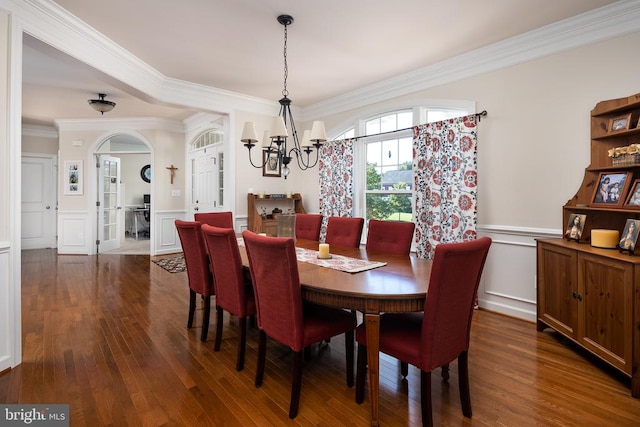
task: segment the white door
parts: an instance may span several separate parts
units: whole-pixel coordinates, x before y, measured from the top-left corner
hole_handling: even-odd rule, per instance
[[[22,199],[21,210],[21,249],[56,248],[56,231],[57,197],[56,193],[57,183],[57,172],[55,156],[22,156],[22,165],[21,195]]]
[[[224,210],[224,188],[223,183],[224,161],[222,147],[208,147],[205,149],[192,153],[191,160],[192,175],[191,186],[191,204],[192,214],[198,212],[211,212]]]
[[[120,248],[121,214],[120,216],[121,205],[120,182],[120,159],[104,155],[99,155],[98,158],[99,171],[98,176],[98,228],[99,252],[105,252]]]

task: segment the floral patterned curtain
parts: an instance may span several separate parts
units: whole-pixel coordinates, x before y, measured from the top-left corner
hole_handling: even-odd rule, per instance
[[[478,118],[474,115],[425,124],[414,127],[413,147],[414,155],[413,163],[416,234],[416,249],[418,256],[432,259],[435,252],[435,246],[439,243],[476,239],[477,211],[477,139],[476,130]]]
[[[324,241],[326,234],[326,225],[329,216],[352,217],[354,202],[353,180],[354,152],[352,139],[331,141],[324,144],[321,150],[319,164],[320,196],[320,212],[324,217],[319,240]]]

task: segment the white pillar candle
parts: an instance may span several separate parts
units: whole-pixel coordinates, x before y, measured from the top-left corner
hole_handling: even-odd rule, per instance
[[[329,248],[330,250],[329,244],[324,243],[320,243],[322,244],[319,244],[319,253],[318,257],[321,258],[329,258]]]

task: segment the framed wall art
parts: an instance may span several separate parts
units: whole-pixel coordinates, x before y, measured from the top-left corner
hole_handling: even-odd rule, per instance
[[[66,195],[83,195],[83,174],[82,161],[80,160],[64,161],[63,177],[64,193]]]
[[[266,149],[263,153],[263,176],[274,177],[281,177],[281,164],[278,151],[268,151]]]
[[[624,201],[624,197],[632,179],[632,172],[601,172],[597,183],[595,186],[593,195],[591,199],[591,206],[598,206],[621,207]]]

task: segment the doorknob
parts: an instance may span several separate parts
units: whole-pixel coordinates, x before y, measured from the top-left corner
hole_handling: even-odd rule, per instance
[[[197,207],[198,206],[194,207],[194,211],[198,211],[200,209]]]
[[[50,206],[48,205],[47,204],[46,209],[50,209]]]

